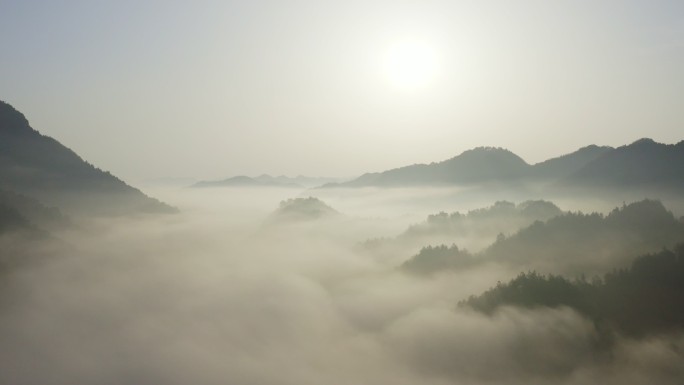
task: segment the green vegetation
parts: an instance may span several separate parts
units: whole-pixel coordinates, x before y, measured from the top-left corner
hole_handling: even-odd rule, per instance
[[[638,337],[684,329],[684,244],[680,244],[673,251],[667,250],[642,256],[635,259],[629,268],[617,270],[590,281],[583,278],[571,280],[555,275],[544,275],[534,272],[524,273],[507,283],[501,283],[477,297],[472,296],[458,305],[462,307],[469,307],[481,312],[491,314],[502,306],[514,306],[528,308],[568,306],[593,320],[600,331],[615,331],[629,336]]]
[[[465,214],[458,212],[447,213],[443,212],[428,216],[426,222],[411,226],[399,237],[406,238],[441,234],[445,235],[464,234],[475,234],[480,235],[504,232],[510,229],[514,230],[538,220],[544,221],[563,213],[554,203],[542,200],[528,200],[517,205],[507,201],[497,201],[492,206],[469,211]]]
[[[678,219],[658,201],[644,200],[615,209],[605,216],[601,214],[566,213],[552,218],[545,222],[537,221],[508,237],[502,235],[490,247],[475,255],[473,259],[482,262],[494,262],[515,267],[535,268],[545,272],[560,272],[574,274],[586,273],[593,274],[603,273],[615,267],[625,266],[636,256],[672,246],[684,241],[684,222]],[[438,249],[425,249],[402,266],[407,271],[420,274],[433,273],[462,267],[461,256],[457,253],[448,254],[432,251]],[[455,261],[445,261],[451,257]],[[432,258],[440,262],[430,262]]]
[[[429,246],[422,248],[420,252],[415,256],[402,264],[401,268],[416,274],[426,275],[438,270],[453,269],[465,267],[474,263],[472,255],[466,250],[460,249],[455,245],[448,247],[444,245],[438,246]]]
[[[313,197],[309,197],[307,198],[297,198],[281,201],[278,209],[271,215],[271,219],[277,221],[291,221],[312,220],[336,216],[340,213],[317,198]]]

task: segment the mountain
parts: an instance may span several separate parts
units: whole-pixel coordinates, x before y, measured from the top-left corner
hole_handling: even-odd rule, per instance
[[[262,176],[257,178],[253,178],[246,176],[236,176],[230,178],[218,181],[201,181],[194,184],[190,187],[200,188],[217,187],[276,187],[299,188],[304,188],[302,185],[286,182],[279,181],[271,177],[265,178]]]
[[[384,187],[392,187],[428,185],[468,184],[488,182],[503,182],[515,180],[527,175],[529,166],[526,162],[516,155],[509,151],[501,148],[485,147],[479,147],[465,152],[453,158],[438,163],[424,164],[418,164],[394,169],[379,173],[369,173],[349,182],[337,184],[329,184],[324,187],[365,187],[369,186]]]
[[[300,188],[300,189],[314,187],[335,182],[337,178],[315,177],[308,177],[300,175],[295,177],[279,176],[272,176],[267,174],[263,174],[257,177],[237,176],[217,181],[201,181],[194,184],[190,187],[277,187]]]
[[[271,222],[296,222],[318,220],[316,219],[332,218],[340,215],[340,213],[319,199],[314,197],[302,198],[289,199],[281,202],[278,208],[273,212],[269,218]]]
[[[507,283],[501,283],[479,296],[472,296],[458,304],[462,307],[468,307],[490,315],[503,306],[513,306],[525,308],[545,308],[569,307],[591,319],[599,333],[609,332],[609,337],[616,332],[633,337],[644,337],[665,332],[681,332],[684,327],[684,244],[679,244],[673,251],[665,250],[637,257],[628,268],[617,270],[589,281],[582,279],[572,281],[559,276],[545,276],[534,272],[522,273],[516,278]]]
[[[643,138],[627,145],[606,152],[564,180],[564,185],[591,186],[589,187],[636,188],[646,187],[675,189],[680,191],[684,189],[684,141],[671,145],[659,143],[647,138]]]
[[[507,237],[502,235],[489,247],[474,257],[457,248],[425,248],[402,266],[409,271],[424,274],[447,270],[489,261],[510,266],[554,273],[602,273],[610,269],[624,265],[625,261],[641,254],[657,251],[684,242],[684,223],[667,210],[660,201],[642,200],[613,210],[605,216],[597,213],[587,214],[569,212],[554,217],[544,222],[538,221]]]
[[[75,153],[51,137],[42,135],[31,127],[26,117],[7,103],[0,101],[0,188],[13,191],[36,199],[50,206],[55,206],[72,213],[95,215],[118,215],[145,212],[175,212],[174,208],[146,195],[107,172],[100,170],[82,159]]]
[[[471,210],[466,213],[456,212],[448,213],[443,211],[436,214],[429,215],[425,221],[411,225],[405,231],[394,238],[376,238],[367,240],[359,245],[362,250],[376,253],[384,253],[398,255],[403,255],[416,252],[426,245],[457,244],[471,251],[481,250],[488,246],[503,234],[510,234],[530,225],[536,221],[545,221],[553,217],[564,214],[562,210],[552,202],[540,200],[529,200],[518,204],[506,201],[497,201],[492,206]]]
[[[604,146],[589,145],[569,154],[547,160],[533,165],[531,172],[534,178],[545,179],[550,179],[554,178],[567,177],[577,172],[591,162],[611,151],[614,150],[612,147]]]
[[[367,173],[349,182],[328,184],[321,187],[394,187],[490,184],[511,185],[518,182],[533,181],[550,182],[561,188],[611,187],[616,188],[632,187],[669,188],[679,191],[684,190],[684,140],[675,145],[660,144],[650,139],[641,139],[629,145],[616,148],[592,145],[581,148],[575,152],[530,165],[513,153],[503,148],[481,147],[466,151],[456,157],[437,163],[411,165],[377,173]]]

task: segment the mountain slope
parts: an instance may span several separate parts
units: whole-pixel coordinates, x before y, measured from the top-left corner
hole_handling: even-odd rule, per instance
[[[618,332],[634,337],[643,337],[664,332],[681,331],[684,326],[684,244],[679,244],[673,251],[663,250],[654,254],[647,254],[636,258],[628,268],[617,270],[590,281],[581,279],[572,281],[559,276],[544,276],[534,272],[522,273],[508,283],[501,283],[479,296],[473,296],[459,303],[460,307],[467,306],[490,315],[497,309],[503,306],[515,306],[525,308],[555,307],[568,306],[592,319],[600,333]],[[612,341],[607,334],[605,340]]]
[[[481,147],[466,151],[456,157],[437,163],[412,165],[375,173],[368,173],[346,183],[328,184],[322,187],[395,187],[484,184],[490,185],[513,186],[518,182],[533,181],[551,182],[555,186],[565,189],[569,187],[579,189],[596,187],[625,188],[634,188],[645,187],[654,189],[665,188],[680,191],[684,190],[684,140],[675,145],[657,143],[650,139],[641,139],[629,145],[614,148],[606,146],[589,145],[569,154],[554,158],[532,165],[527,164],[523,159],[506,149],[486,147]]]
[[[507,150],[499,148],[481,147],[464,152],[453,158],[437,163],[412,165],[377,173],[369,173],[349,182],[327,186],[356,187],[374,186],[379,187],[391,187],[425,185],[463,184],[510,181],[527,175],[530,166],[518,156]]]
[[[612,147],[604,146],[589,145],[569,154],[547,160],[533,165],[532,168],[532,175],[536,178],[559,178],[569,176],[577,172],[588,164],[609,152],[614,150]]]
[[[269,222],[293,222],[312,221],[327,218],[332,218],[340,215],[340,213],[319,199],[314,197],[297,198],[281,201],[279,207],[269,217]]]
[[[645,138],[628,145],[619,147],[600,156],[567,178],[564,183],[568,185],[621,188],[628,187],[641,187],[670,188],[680,190],[684,189],[684,141],[671,145],[664,144]]]
[[[104,215],[130,214],[140,212],[174,212],[173,208],[145,195],[109,173],[101,170],[86,162],[71,150],[52,138],[42,135],[31,127],[25,116],[5,102],[0,101],[0,187],[33,197],[51,206],[56,206],[70,212]]]
[[[424,249],[404,264],[405,268],[423,274],[441,271],[489,261],[519,268],[534,269],[544,272],[577,274],[582,273],[604,273],[616,267],[624,266],[624,262],[641,254],[657,251],[684,242],[684,223],[667,210],[660,201],[644,200],[615,209],[605,216],[597,213],[587,214],[569,212],[552,218],[544,222],[538,221],[507,237],[501,237],[488,248],[472,258],[457,247]]]
[[[30,222],[48,230],[64,228],[71,226],[72,221],[55,207],[47,207],[36,200],[26,196],[9,191],[0,189],[0,206],[18,212]]]

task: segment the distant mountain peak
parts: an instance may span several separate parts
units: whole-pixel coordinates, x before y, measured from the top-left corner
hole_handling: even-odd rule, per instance
[[[645,145],[659,144],[652,139],[650,138],[642,138],[635,141],[628,146],[632,146]]]
[[[500,147],[494,147],[482,146],[478,147],[464,151],[459,155],[450,159],[473,157],[505,157],[511,159],[518,159],[525,164],[524,160],[510,150]]]
[[[471,149],[465,150],[459,155],[451,159],[460,157],[479,156],[487,157],[488,156],[505,156],[509,157],[511,156],[523,160],[519,156],[515,154],[511,151],[507,149],[500,147],[481,146]]]
[[[480,146],[469,150],[464,151],[464,153],[467,152],[500,152],[513,153],[509,150],[501,147],[489,146]]]

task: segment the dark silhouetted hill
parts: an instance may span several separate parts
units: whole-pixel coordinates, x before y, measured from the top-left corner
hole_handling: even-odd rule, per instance
[[[547,201],[537,200],[523,202],[517,205],[506,201],[499,201],[489,207],[472,210],[465,214],[457,212],[449,214],[443,212],[428,216],[427,221],[411,226],[395,240],[385,239],[384,244],[378,240],[370,241],[368,247],[376,247],[386,246],[390,243],[396,243],[398,247],[411,249],[411,245],[441,244],[457,242],[462,243],[468,242],[468,247],[480,245],[480,248],[490,245],[495,239],[503,237],[505,233],[515,232],[537,221],[544,221],[564,213],[556,205]],[[401,267],[415,273],[425,274],[447,268],[464,266],[473,261],[460,261],[468,252],[455,246],[449,247],[443,246],[425,247],[421,249],[419,253]],[[449,262],[449,258],[456,259]]]
[[[558,267],[562,271],[589,272],[598,265],[615,266],[638,255],[674,245],[684,241],[684,224],[678,220],[659,201],[645,200],[617,208],[605,216],[597,214],[570,213],[553,218],[545,222],[537,222],[513,235],[493,244],[485,253],[487,258],[508,264],[519,265],[533,264],[549,272]]]
[[[488,248],[477,254],[474,259],[479,262],[495,262],[516,267],[532,268],[546,272],[563,273],[600,273],[622,265],[636,256],[669,247],[684,241],[684,223],[676,218],[659,201],[646,200],[617,208],[605,216],[600,214],[566,213],[552,218],[544,222],[538,221],[508,237],[502,236]],[[429,271],[428,266],[434,266],[433,272],[439,272],[442,266],[462,266],[464,261],[456,261],[449,263],[432,263],[429,253],[422,253],[421,259],[423,266],[420,270],[421,274]],[[443,260],[446,256],[439,254],[434,259]],[[454,253],[453,258],[462,258],[461,253]],[[419,259],[415,255],[412,259]]]
[[[336,210],[317,198],[313,197],[301,198],[289,199],[281,202],[277,210],[272,213],[270,217],[271,221],[279,222],[286,221],[307,221],[334,217],[340,215]]]
[[[530,173],[532,177],[539,179],[546,179],[551,180],[570,176],[576,173],[588,164],[607,153],[613,151],[613,147],[591,145],[582,148],[572,153],[544,161],[533,165]]]
[[[417,237],[423,235],[440,234],[449,235],[466,234],[470,233],[471,235],[507,232],[511,230],[516,230],[537,220],[543,221],[562,214],[561,210],[551,202],[540,200],[533,201],[529,200],[516,205],[507,201],[499,201],[489,207],[472,210],[464,214],[457,212],[450,213],[442,212],[429,216],[425,222],[412,226],[399,237]]]
[[[477,297],[472,296],[459,304],[489,314],[503,306],[512,306],[530,308],[567,306],[572,308],[593,320],[600,332],[617,332],[634,337],[642,337],[659,333],[684,332],[684,245],[680,244],[673,249],[676,251],[665,250],[636,258],[628,269],[615,270],[589,282],[584,279],[572,281],[559,276],[551,275],[547,276],[534,273],[521,274],[516,278],[505,284],[500,284]]]
[[[107,172],[101,170],[86,162],[71,150],[52,138],[42,135],[31,127],[24,115],[5,102],[0,102],[0,188],[14,191],[37,199],[50,206],[56,206],[67,211],[85,214],[116,215],[146,212],[175,212],[173,208],[155,199],[149,197]]]
[[[684,190],[684,140],[674,145],[658,143],[650,139],[640,139],[634,143],[616,148],[603,154],[564,180],[563,184],[569,186],[576,186],[603,187],[620,189],[629,188],[659,188],[674,189],[680,191]]]
[[[470,266],[476,262],[471,254],[466,250],[460,249],[455,245],[448,247],[445,245],[427,246],[421,249],[420,252],[405,262],[401,266],[402,269],[411,273],[421,275],[428,275],[440,271],[453,270]]]
[[[484,185],[492,187],[514,187],[523,182],[545,182],[557,187],[562,191],[566,189],[593,191],[597,188],[621,189],[630,188],[645,188],[655,191],[662,188],[679,191],[684,190],[684,140],[675,145],[657,143],[650,139],[641,139],[629,145],[616,148],[592,145],[584,147],[572,153],[530,165],[518,156],[507,150],[499,148],[482,147],[466,151],[451,159],[437,163],[412,165],[377,173],[367,173],[354,180],[343,183],[332,183],[322,186],[326,188],[341,187],[398,187],[421,186],[466,185]]]
[[[428,164],[418,164],[394,169],[379,173],[369,173],[349,182],[328,185],[325,187],[364,187],[368,186],[383,187],[391,187],[433,185],[466,184],[489,182],[511,181],[525,176],[529,166],[526,162],[516,155],[509,151],[501,148],[481,147],[466,151],[459,155],[443,162]]]
[[[390,255],[393,254],[410,255],[426,245],[450,244],[455,243],[471,251],[477,251],[491,244],[501,234],[510,234],[539,220],[543,221],[563,213],[553,202],[538,200],[529,200],[517,205],[507,201],[498,201],[492,206],[468,211],[467,213],[454,212],[450,213],[442,212],[435,214],[429,215],[425,221],[409,226],[407,230],[393,238],[377,238],[368,240],[358,245],[359,250]]]

